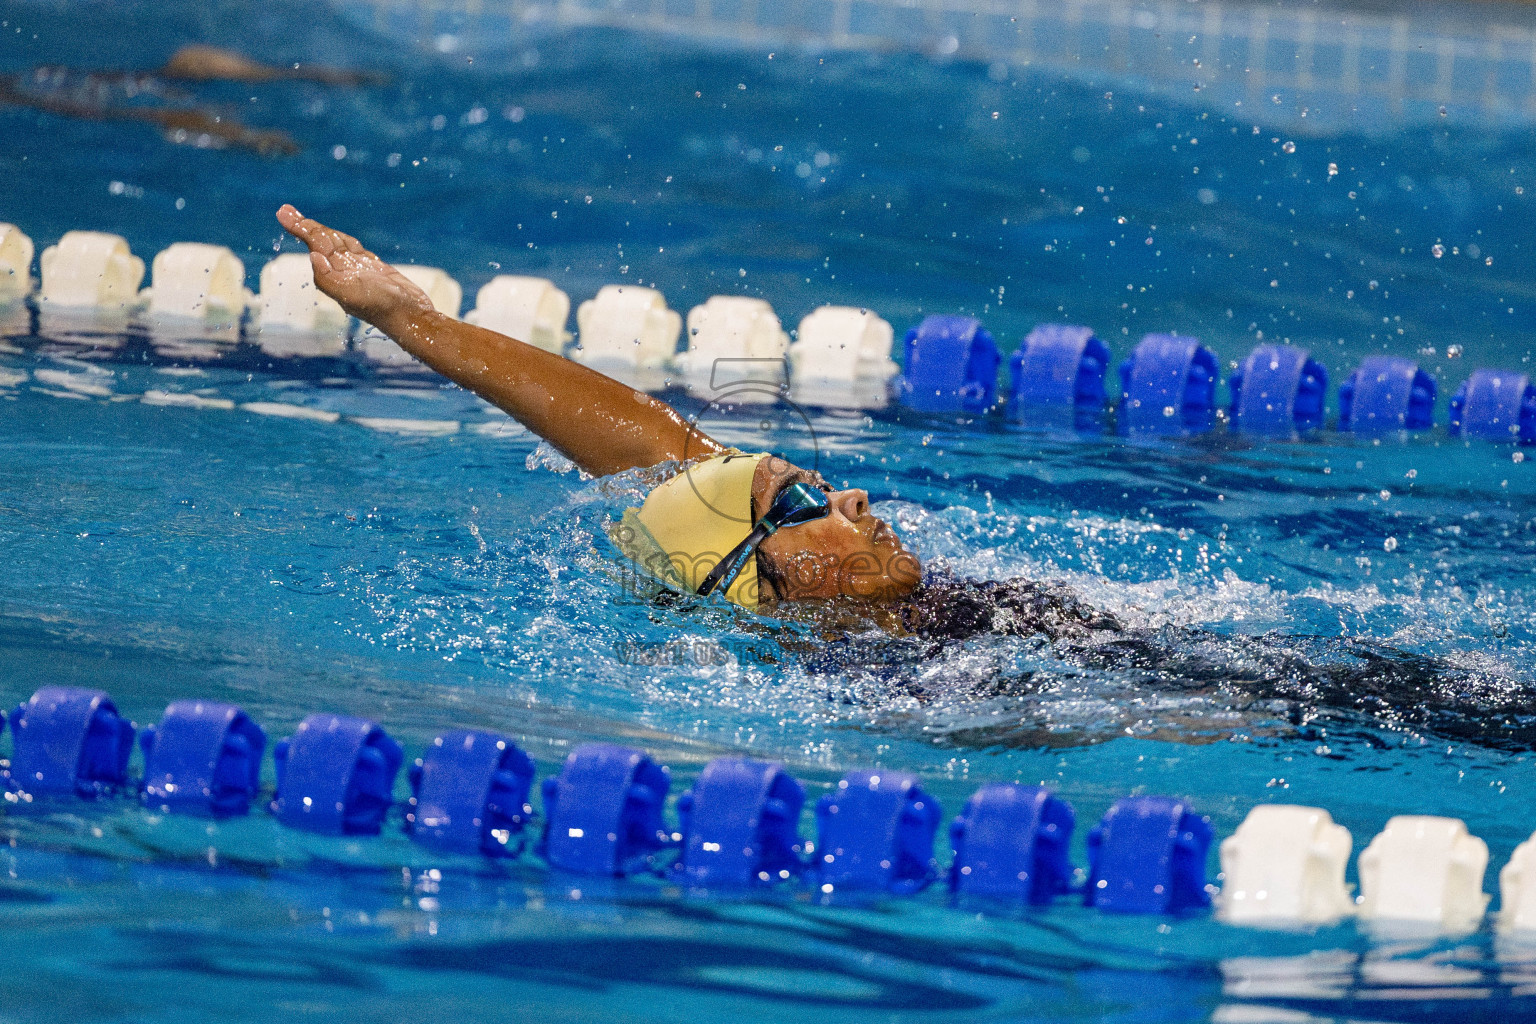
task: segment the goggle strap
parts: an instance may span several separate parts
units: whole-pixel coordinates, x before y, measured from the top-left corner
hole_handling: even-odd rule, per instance
[[[775,526],[765,520],[757,525],[747,537],[734,548],[712,569],[699,586],[696,594],[707,597],[717,589],[727,590],[744,568],[748,559],[764,539],[776,530]]]

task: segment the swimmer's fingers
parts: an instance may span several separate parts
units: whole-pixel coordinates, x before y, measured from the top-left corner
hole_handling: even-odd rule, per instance
[[[297,238],[307,241],[306,236],[309,230],[305,223],[306,219],[292,204],[284,203],[276,213],[276,217],[285,230]]]
[[[319,222],[305,217],[292,204],[284,204],[277,212],[277,218],[284,228],[292,235],[305,243],[312,253],[327,256],[336,250],[337,246],[333,237],[334,233]]]
[[[316,285],[321,292],[336,300],[349,313],[390,333],[389,324],[396,323],[401,316],[430,311],[432,307],[429,296],[405,276],[362,246],[357,239],[304,216],[291,205],[285,204],[276,214],[285,229],[308,246]]]
[[[290,204],[284,204],[277,213],[278,220],[290,234],[304,242],[312,252],[328,258],[337,253],[350,253],[356,255],[368,255],[366,251],[356,239],[344,233],[328,227],[315,220],[305,217]]]
[[[317,282],[322,280],[334,270],[327,256],[317,251],[311,250],[310,255],[312,270]]]

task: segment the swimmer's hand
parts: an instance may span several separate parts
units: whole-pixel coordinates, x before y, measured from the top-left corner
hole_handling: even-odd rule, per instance
[[[309,247],[316,287],[340,304],[347,313],[373,325],[397,338],[407,320],[434,312],[427,294],[397,270],[363,247],[355,238],[305,217],[291,204],[286,204],[277,211],[276,217],[286,230]]]
[[[377,327],[423,363],[507,412],[590,474],[598,476],[716,453],[725,450],[666,403],[634,390],[579,363],[433,309],[427,295],[401,273],[362,247],[356,239],[304,217],[290,204],[276,212],[281,225],[310,248],[315,284],[349,313]]]

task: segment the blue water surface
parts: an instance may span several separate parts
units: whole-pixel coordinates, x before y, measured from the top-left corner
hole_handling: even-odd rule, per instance
[[[0,316],[0,695],[11,705],[46,683],[102,687],[141,725],[188,695],[238,702],[278,738],[314,710],[374,716],[415,755],[445,728],[495,728],[516,737],[548,776],[577,742],[639,744],[672,768],[675,793],[721,753],[783,759],[817,797],[855,766],[915,770],[951,814],[982,781],[1048,782],[1076,806],[1081,832],[1127,792],[1187,795],[1225,837],[1261,801],[1324,805],[1362,846],[1399,812],[1459,816],[1491,847],[1487,889],[1530,831],[1531,738],[1520,702],[1531,690],[1536,486],[1520,451],[1445,435],[1255,443],[1228,433],[1165,442],[1031,434],[998,423],[826,409],[706,419],[720,440],[816,461],[831,480],[862,486],[932,568],[977,579],[1058,579],[1176,653],[1212,658],[1222,672],[1194,682],[1158,664],[1089,668],[1038,640],[980,638],[930,651],[870,636],[830,661],[813,628],[629,599],[602,527],[637,497],[634,479],[586,480],[495,409],[426,373],[347,352],[304,355],[145,322],[91,325],[14,306]],[[401,48],[313,5],[57,4],[0,2],[0,67],[152,68],[187,40],[232,45],[263,59],[372,67],[391,81],[358,89],[301,84],[179,86],[193,99],[300,143],[289,159],[174,143],[153,129],[0,107],[0,214],[45,246],[73,227],[118,231],[145,257],[180,239],[227,244],[245,260],[249,285],[284,240],[270,214],[283,200],[348,230],[388,258],[443,266],[472,291],[499,271],[550,276],[578,302],[614,280],[654,284],[681,311],[718,292],[766,296],[789,326],[823,302],[871,307],[902,330],[928,311],[981,315],[1009,350],[1038,321],[1090,323],[1121,357],[1150,329],[1198,334],[1230,369],[1261,339],[1309,346],[1338,379],[1374,352],[1415,357],[1447,394],[1476,365],[1523,368],[1530,354],[1533,153],[1526,133],[1453,123],[1360,136],[1283,137],[1243,116],[1036,70],[886,54],[745,52],[617,31],[532,34],[480,55]],[[533,855],[503,866],[431,855],[390,826],[379,839],[323,839],[281,829],[267,814],[212,824],[104,800],[0,818],[0,1017],[20,1022],[320,1019],[763,1020],[1507,1020],[1531,1018],[1531,954],[1484,931],[1462,939],[1382,936],[1348,925],[1306,933],[1236,931],[1208,919],[1105,918],[1064,901],[1042,912],[950,906],[938,886],[916,898],[862,901],[792,887],[751,902],[684,892],[666,879],[590,880],[549,873]],[[1280,649],[1323,664],[1370,651],[1451,670],[1379,703],[1266,686],[1261,653]],[[669,665],[634,655],[659,649],[706,652]]]

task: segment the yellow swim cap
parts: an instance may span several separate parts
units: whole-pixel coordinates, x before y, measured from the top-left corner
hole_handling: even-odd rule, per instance
[[[708,573],[750,533],[753,527],[752,486],[757,466],[768,453],[746,454],[732,451],[692,465],[652,490],[640,509],[627,509],[621,524],[611,532],[616,544],[646,572],[689,594],[696,593]],[[724,594],[730,602],[755,611],[760,605],[760,593],[756,562],[753,557]]]

